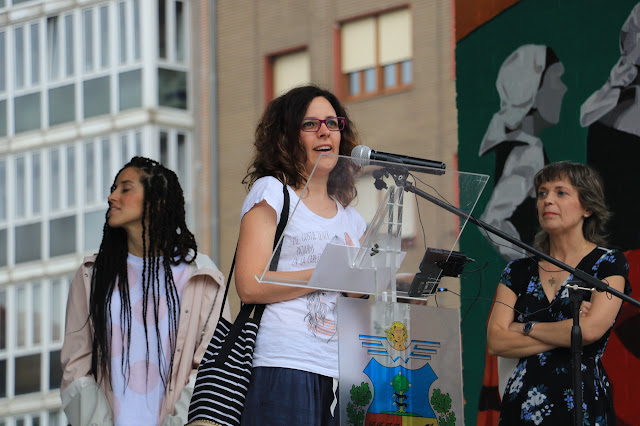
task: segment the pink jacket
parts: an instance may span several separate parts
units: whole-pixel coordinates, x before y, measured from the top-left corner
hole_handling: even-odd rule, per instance
[[[170,383],[166,390],[158,424],[183,424],[187,422],[186,413],[193,389],[198,366],[212,336],[219,317],[224,294],[224,276],[206,255],[198,253],[195,262],[188,266],[190,277],[183,291],[174,359],[174,367]],[[109,424],[113,422],[112,411],[112,395],[109,386],[104,386],[111,381],[108,377],[100,377],[97,385],[93,379],[91,371],[92,345],[92,327],[88,320],[92,269],[96,256],[85,257],[83,264],[78,270],[70,286],[66,312],[65,336],[61,356],[63,375],[61,386],[62,405],[69,420],[84,424]],[[230,319],[229,304],[225,304],[224,317]]]

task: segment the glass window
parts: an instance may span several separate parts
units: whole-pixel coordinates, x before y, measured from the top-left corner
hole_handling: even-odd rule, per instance
[[[110,113],[110,83],[109,76],[102,77],[85,81],[83,84],[84,117],[87,118]]]
[[[166,132],[160,132],[160,163],[164,164],[168,166],[169,156],[169,150],[168,133]]]
[[[76,202],[75,182],[76,182],[75,175],[76,177],[75,166],[75,146],[68,146],[66,149],[66,158],[67,162],[66,166],[67,174],[67,185],[66,187],[67,207],[71,207],[75,206]]]
[[[102,199],[106,200],[110,194],[110,190],[112,182],[111,170],[110,165],[110,155],[111,149],[110,140],[106,138],[102,140],[102,151],[101,155],[102,161]]]
[[[128,109],[140,107],[142,104],[142,74],[141,70],[133,70],[125,72],[119,74],[119,110],[122,111]]]
[[[5,100],[0,100],[0,137],[6,136],[7,134],[7,101]]]
[[[84,29],[84,59],[85,71],[92,71],[94,67],[94,61],[93,38],[93,9],[88,9],[84,11],[83,19]]]
[[[71,84],[71,85],[55,88],[49,90],[49,125],[53,126],[64,123],[75,121],[75,85]]]
[[[8,262],[7,261],[7,229],[0,229],[0,267],[2,267],[7,266]],[[0,349],[2,349],[1,345]]]
[[[38,260],[41,258],[41,223],[35,223],[16,227],[15,230],[15,259],[16,263]]]
[[[26,161],[24,156],[20,156],[15,159],[16,186],[15,199],[15,204],[16,208],[15,213],[16,217],[20,218],[26,216],[26,165]]]
[[[22,88],[25,84],[25,56],[24,27],[19,27],[14,29],[15,61],[15,84],[17,88]]]
[[[35,23],[30,25],[31,59],[31,84],[35,85],[39,83],[40,67],[40,53],[39,24]]]
[[[41,201],[40,203],[41,197],[41,156],[39,152],[37,152],[32,155],[31,173],[32,181],[31,189],[32,191],[32,210],[33,214],[40,214]]]
[[[158,0],[158,31],[159,53],[159,57],[165,59],[167,58],[167,23],[166,4],[166,0]]]
[[[7,218],[7,164],[4,159],[0,159],[0,222],[4,222]]]
[[[74,15],[66,15],[65,18],[65,59],[66,75],[69,76],[73,75],[74,71],[74,36],[73,23]]]
[[[50,191],[49,189],[50,197],[50,208],[55,211],[61,207],[61,185],[62,177],[61,179],[60,151],[57,147],[50,151]]]
[[[95,167],[94,160],[94,144],[91,142],[84,144],[85,152],[85,162],[84,166],[85,172],[85,179],[84,183],[85,191],[85,202],[90,203],[96,201],[95,185],[94,172]]]
[[[176,21],[175,36],[175,40],[176,60],[179,62],[184,62],[186,46],[185,45],[185,27],[184,22],[185,18],[184,13],[184,5],[182,1],[175,1],[175,17]]]
[[[66,294],[63,294],[63,289],[62,280],[56,280],[51,283],[51,293],[50,318],[49,318],[51,342],[57,342],[62,341],[63,333],[63,326],[62,321],[63,315],[64,301],[66,298]]]
[[[159,105],[169,107],[187,110],[188,105],[187,92],[187,72],[159,68],[158,73],[158,95]]]
[[[412,60],[408,60],[401,63],[402,84],[408,84],[412,82],[413,81],[412,70]]]
[[[6,60],[5,45],[6,39],[4,31],[0,31],[0,92],[4,92],[6,89]]]
[[[7,185],[6,162],[4,159],[0,159],[0,222],[6,221],[7,217]]]
[[[128,138],[127,134],[122,134],[120,137],[120,151],[121,155],[120,164],[122,165],[126,164],[129,160],[130,159],[128,145]]]
[[[41,96],[39,92],[27,95],[21,96],[14,98],[15,122],[15,132],[18,133],[41,128],[40,113]]]
[[[397,85],[397,65],[395,64],[390,64],[392,65],[387,65],[383,67],[384,73],[384,86],[387,87],[393,87]]]
[[[349,73],[349,93],[352,95],[356,95],[360,94],[360,84],[361,86],[360,72],[351,72],[353,73]]]
[[[49,352],[50,369],[49,370],[49,389],[56,389],[60,388],[62,378],[61,355],[61,351],[59,350]]]
[[[134,145],[135,143],[134,150],[134,154],[137,155],[141,155],[142,153],[142,135],[139,131],[135,133],[134,138]]]
[[[16,345],[19,349],[27,345],[27,297],[26,293],[27,289],[25,286],[17,286],[15,295],[16,299],[16,318],[17,328]]]
[[[137,60],[141,58],[141,50],[140,46],[141,42],[140,37],[140,25],[141,27],[140,18],[140,11],[139,0],[133,0],[133,29],[134,33],[133,37],[134,57]]]
[[[0,397],[4,397],[3,398],[7,396],[7,384],[6,386],[7,378],[7,361],[3,359],[4,360],[0,360]]]
[[[76,216],[70,216],[51,220],[50,223],[50,246],[49,248],[51,257],[75,253],[76,249]]]
[[[55,80],[59,78],[60,63],[59,42],[59,33],[58,16],[52,16],[47,18],[47,39],[48,61],[48,74],[50,80]]]
[[[40,391],[41,354],[38,354],[19,357],[16,357],[15,362],[15,394],[18,395]]]
[[[355,96],[370,95],[378,93],[384,93],[386,89],[405,87],[412,83],[410,64],[413,56],[412,23],[412,16],[409,8],[402,8],[391,11],[370,16],[344,23],[341,27],[340,41],[341,53],[341,67],[343,75],[349,80],[349,96]],[[405,62],[409,63],[405,69]]]
[[[186,137],[184,133],[178,133],[177,138],[177,173],[183,189],[186,187],[187,183],[187,163],[188,165]]]
[[[84,250],[94,250],[99,248],[102,238],[102,232],[106,219],[106,214],[105,209],[87,213],[84,214]]]
[[[34,283],[32,287],[32,302],[33,312],[32,316],[33,330],[33,344],[38,345],[42,343],[42,323],[43,319],[42,299],[41,295],[42,289],[42,283]]]
[[[372,92],[376,91],[377,87],[377,80],[376,69],[374,68],[369,68],[371,69],[366,69],[364,72],[364,76],[365,92]]]
[[[100,63],[102,69],[109,65],[109,25],[108,6],[105,5],[100,8],[100,37],[101,59]]]
[[[0,350],[6,349],[7,337],[7,294],[5,290],[0,290]]]
[[[119,41],[120,39],[119,48],[119,59],[121,64],[127,62],[127,43],[128,39],[127,34],[127,29],[126,10],[127,4],[124,2],[120,2],[118,5],[119,32]]]

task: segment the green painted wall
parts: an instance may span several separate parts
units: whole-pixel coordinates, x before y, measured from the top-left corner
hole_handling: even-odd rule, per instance
[[[563,80],[568,88],[564,100],[559,124],[543,131],[540,136],[550,161],[571,160],[581,162],[586,161],[586,143],[587,129],[579,127],[579,112],[581,104],[606,81],[612,67],[620,57],[618,44],[620,29],[638,0],[522,0],[464,38],[456,45],[457,100],[459,132],[459,169],[466,172],[474,172],[492,175],[494,170],[494,154],[478,157],[478,149],[493,114],[499,110],[499,98],[495,86],[496,77],[501,64],[510,53],[523,44],[542,44],[552,47],[565,67]],[[483,377],[486,343],[486,324],[496,286],[505,263],[472,224],[462,233],[461,248],[466,254],[482,263],[486,261],[491,262],[481,274],[470,274],[462,282],[462,317],[469,310],[462,324],[465,407],[466,425],[475,425],[479,394]],[[491,178],[474,213],[479,218],[491,194],[494,182]],[[473,301],[479,295],[479,300]]]

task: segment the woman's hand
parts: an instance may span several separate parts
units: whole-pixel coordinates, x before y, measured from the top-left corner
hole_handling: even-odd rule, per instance
[[[591,307],[591,303],[587,301],[582,301],[579,312],[581,318],[587,316],[589,311]]]

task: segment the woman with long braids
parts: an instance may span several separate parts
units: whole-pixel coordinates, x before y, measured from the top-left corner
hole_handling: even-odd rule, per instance
[[[85,258],[70,286],[66,315],[65,337],[61,355],[63,371],[61,389],[62,405],[72,426],[94,425],[184,425],[187,420],[187,411],[198,365],[214,331],[224,292],[222,275],[214,263],[205,255],[198,253],[195,238],[186,226],[183,192],[175,173],[155,161],[140,157],[135,157],[119,171],[111,189],[101,245],[97,255]]]

